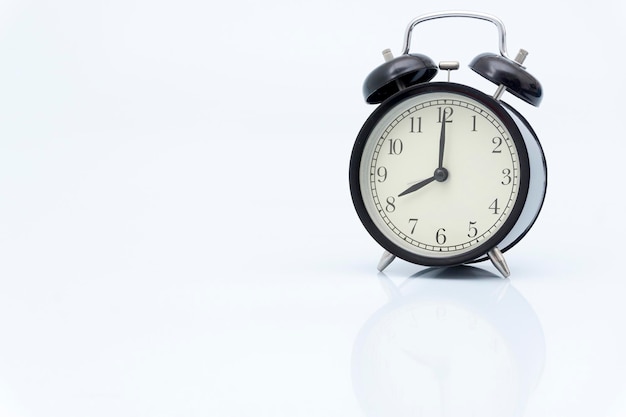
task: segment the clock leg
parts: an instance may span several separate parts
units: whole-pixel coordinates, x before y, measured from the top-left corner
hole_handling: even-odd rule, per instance
[[[377,267],[378,271],[382,272],[385,268],[391,264],[396,257],[396,256],[388,252],[389,251],[384,251],[382,256],[379,262]]]
[[[502,253],[497,246],[488,252],[488,255],[493,264],[500,273],[506,278],[510,276],[510,271]]]

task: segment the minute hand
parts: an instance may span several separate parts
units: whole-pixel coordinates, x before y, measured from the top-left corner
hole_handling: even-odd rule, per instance
[[[445,127],[446,125],[445,112],[444,110],[442,117],[442,122],[441,120],[442,125],[440,134],[439,153],[439,159],[438,168],[443,168],[443,162],[445,143]]]

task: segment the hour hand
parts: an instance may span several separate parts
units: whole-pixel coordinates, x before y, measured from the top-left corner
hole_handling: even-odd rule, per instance
[[[437,177],[433,176],[429,178],[419,182],[411,186],[399,194],[398,197],[411,193],[420,189],[426,185],[434,181]]]

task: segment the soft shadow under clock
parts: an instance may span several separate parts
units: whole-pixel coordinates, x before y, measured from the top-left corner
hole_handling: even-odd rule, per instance
[[[460,266],[447,267],[443,268],[439,267],[433,267],[422,270],[414,274],[409,278],[428,278],[451,279],[497,279],[501,281],[502,277],[484,269],[477,267],[465,265],[458,265]]]

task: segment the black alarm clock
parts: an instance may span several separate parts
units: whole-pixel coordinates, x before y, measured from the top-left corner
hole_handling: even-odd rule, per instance
[[[547,182],[547,168],[544,154],[537,136],[525,118],[511,106],[500,99],[506,91],[532,106],[538,106],[542,98],[542,85],[522,65],[528,52],[521,50],[513,60],[507,55],[505,27],[499,19],[487,14],[463,11],[426,14],[411,21],[406,30],[402,55],[394,58],[388,49],[383,52],[386,62],[371,72],[364,82],[363,93],[367,103],[379,104],[360,130],[352,151],[349,172],[350,191],[357,214],[367,231],[385,250],[377,268],[382,271],[397,257],[423,266],[450,266],[482,261],[489,258],[502,275],[509,276],[510,272],[503,255],[524,237],[537,218],[545,197]],[[469,86],[450,82],[450,71],[460,68],[458,62],[449,61],[436,64],[426,55],[409,52],[412,32],[415,26],[425,21],[451,17],[474,18],[494,23],[499,32],[499,53],[482,53],[468,64],[472,70],[497,85],[496,92],[490,95]],[[448,82],[431,82],[439,70],[448,71]]]

